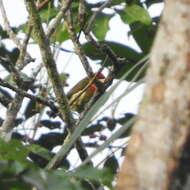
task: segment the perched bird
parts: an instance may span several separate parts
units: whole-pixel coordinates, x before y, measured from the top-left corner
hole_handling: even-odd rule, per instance
[[[96,81],[97,81],[103,84],[105,81],[105,76],[101,73],[95,73],[91,78],[87,77],[86,77],[80,81],[68,92],[67,97],[69,101],[70,106],[73,111],[78,111],[76,112],[81,113],[85,108],[85,107],[87,104],[94,96],[98,90],[98,86],[96,85]]]

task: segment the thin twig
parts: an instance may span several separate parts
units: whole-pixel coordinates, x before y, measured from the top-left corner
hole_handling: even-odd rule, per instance
[[[3,2],[4,1],[0,0],[0,8],[4,24],[5,29],[7,32],[9,36],[13,41],[19,48],[19,50],[22,46],[20,42],[16,36],[16,35],[11,28],[6,12],[4,7]]]
[[[108,148],[113,149],[113,148],[116,150],[112,150],[112,152],[111,153],[106,156],[108,157],[106,157],[99,162],[96,166],[98,168],[102,163],[106,163],[104,162],[110,158],[110,157],[114,155],[114,153],[115,153],[120,150],[123,149],[121,150],[125,150],[127,146],[129,140],[128,140],[124,142],[119,146],[115,146],[109,145]]]
[[[28,25],[28,30],[26,34],[26,36],[23,42],[22,47],[21,46],[22,51],[20,51],[21,56],[20,60],[22,61],[16,63],[16,66],[18,70],[22,70],[30,61],[34,61],[35,59],[32,60],[32,59],[27,60],[29,59],[25,59],[29,57],[28,56],[25,58],[25,55],[28,54],[27,51],[27,46],[29,42],[30,37],[32,32],[32,26],[30,25]]]
[[[11,104],[8,108],[6,112],[6,118],[3,123],[0,129],[0,134],[3,139],[7,141],[9,141],[10,140],[9,135],[9,134],[12,130],[14,126],[15,120],[22,103],[23,99],[23,96],[21,96],[18,94],[17,93],[14,99],[11,103]]]
[[[118,57],[115,53],[109,46],[105,44],[101,44],[93,38],[91,34],[90,33],[92,29],[92,27],[94,23],[96,18],[97,18],[98,14],[100,14],[104,8],[108,7],[110,4],[111,6],[111,4],[113,0],[109,0],[105,2],[98,8],[98,10],[94,12],[94,13],[91,17],[87,26],[84,30],[85,31],[83,31],[88,42],[90,42],[93,46],[94,44],[95,48],[102,50],[103,53],[109,57],[113,64],[114,68],[114,70],[117,70],[118,66],[119,68],[120,62],[118,59]]]
[[[17,37],[13,30],[12,29],[7,16],[3,3],[3,2],[4,1],[0,0],[0,9],[2,16],[4,24],[4,27],[7,33],[12,40],[20,50],[22,49],[22,45],[20,41]],[[32,59],[30,55],[27,52],[26,56],[27,60],[29,60],[28,62],[35,60],[33,59]]]
[[[9,104],[13,99],[13,97],[5,90],[1,88],[0,89],[0,103],[6,108],[7,108]]]
[[[38,1],[36,4],[37,9],[39,10],[43,8],[49,1],[50,0],[46,0],[42,1]]]
[[[75,31],[72,21],[71,10],[70,8],[67,12],[66,20],[67,22],[69,34],[70,34],[72,42],[73,42],[75,49],[75,51],[78,55],[84,68],[86,72],[89,77],[92,77],[93,73],[93,71],[89,63],[83,50],[82,51],[82,46],[79,41],[77,36],[77,32]]]
[[[101,146],[102,145],[100,145],[95,142],[91,142],[93,143],[85,143],[85,146],[89,148],[97,148]],[[117,146],[113,145],[110,145],[106,148],[113,149],[121,149],[119,150],[124,149],[126,148],[126,146],[122,146],[126,144],[126,142],[121,145]]]
[[[97,11],[95,11],[93,15],[92,15],[86,28],[85,31],[87,34],[90,32],[95,21],[97,16],[99,15],[97,14],[100,14],[102,10],[111,4],[113,0],[109,0],[107,1],[100,6]]]
[[[105,55],[105,56],[107,55],[108,57],[112,62],[114,66],[114,68],[115,68],[117,64],[117,68],[119,64],[120,66],[120,62],[119,59],[120,59],[115,53],[109,46],[105,44],[101,44],[92,37],[92,34],[91,36],[88,32],[87,34],[84,30],[85,36],[86,38],[89,43],[90,43],[96,48],[100,50],[102,50],[102,51]]]
[[[62,0],[62,4],[61,8],[59,12],[50,26],[49,26],[47,31],[46,34],[47,37],[50,37],[54,31],[55,31],[57,27],[60,23],[65,14],[69,8],[70,8],[71,4],[74,0]]]
[[[1,127],[1,135],[6,141],[7,135],[7,134],[11,132],[14,126],[16,118],[22,104],[24,98],[25,97],[19,94],[16,94],[13,100],[9,106],[6,112],[6,117]],[[14,64],[10,64],[10,68],[13,74],[15,81],[19,87],[19,88],[27,90],[30,88],[30,84],[34,82],[31,80],[21,78],[20,72],[12,65]],[[24,59],[26,54],[26,50],[29,38],[26,38],[25,42],[21,45],[20,46],[20,52],[19,57],[17,60],[16,65],[23,65],[24,63]],[[7,140],[9,140],[8,138]]]
[[[86,13],[85,0],[81,0],[79,1],[78,14],[78,18],[81,28],[82,30],[84,26],[86,21],[85,19],[86,15]]]
[[[6,82],[0,78],[0,85],[4,87],[8,88],[12,90],[18,94],[22,96],[26,97],[32,100],[34,100],[38,102],[47,106],[55,112],[58,112],[58,107],[56,107],[53,103],[53,102],[47,100],[47,97],[46,99],[42,97],[38,96],[35,96],[26,92],[27,91],[21,90],[22,89],[16,87],[12,85],[7,82]]]

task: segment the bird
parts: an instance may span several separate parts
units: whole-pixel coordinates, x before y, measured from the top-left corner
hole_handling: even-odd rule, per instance
[[[86,106],[90,100],[94,97],[99,88],[97,84],[98,81],[101,85],[102,84],[104,83],[106,79],[104,75],[100,72],[92,74],[92,77],[88,77],[88,76],[84,78],[75,85],[67,94],[68,101],[70,106],[71,110],[80,113],[84,111]]]

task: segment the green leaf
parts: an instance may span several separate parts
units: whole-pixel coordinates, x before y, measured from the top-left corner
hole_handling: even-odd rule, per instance
[[[130,32],[134,38],[136,42],[144,53],[149,53],[150,50],[154,39],[157,28],[157,26],[155,25],[146,25],[142,23],[138,22],[133,22],[135,23],[130,24],[131,31]]]
[[[75,177],[81,179],[83,179],[92,181],[96,182],[100,182],[100,183],[108,186],[111,187],[112,179],[113,181],[113,174],[111,174],[109,170],[105,169],[99,169],[87,166],[84,166],[79,168],[73,172],[69,172],[70,176]]]
[[[103,125],[99,124],[96,124],[92,125],[88,127],[83,131],[82,136],[87,136],[92,134],[98,131],[100,131],[105,127]]]
[[[136,62],[140,60],[144,55],[141,53],[139,53],[135,50],[128,46],[124,45],[123,44],[111,41],[101,41],[100,44],[104,44],[109,46],[114,52],[117,56],[126,58],[130,61]],[[89,42],[82,45],[83,49],[84,50],[86,55],[93,60],[102,60],[103,63],[105,60],[108,65],[110,64],[110,60],[108,59],[106,60],[107,55],[104,54],[101,49],[98,49],[96,48]]]
[[[67,80],[69,76],[67,73],[62,73],[58,76],[60,76],[60,79],[62,83],[65,83]]]
[[[15,161],[10,164],[9,165],[9,171],[12,173],[17,175],[22,172],[27,168],[26,165],[22,164],[21,162]]]
[[[0,160],[15,160],[19,161],[23,163],[28,163],[27,158],[26,160],[29,151],[28,151],[26,147],[25,147],[17,140],[12,140],[9,142],[8,143],[4,141],[1,138],[0,140]]]
[[[118,79],[122,77],[125,73],[135,66],[138,61],[141,60],[144,55],[143,53],[139,53],[133,49],[129,47],[119,43],[106,41],[103,41],[99,43],[101,44],[105,44],[109,46],[115,54],[119,57],[125,58],[130,62],[123,62],[119,65],[118,66],[118,70],[116,74],[116,78]],[[101,60],[101,64],[102,63],[106,64],[103,66],[110,66],[112,63],[113,62],[109,59],[107,58],[106,60],[106,55],[103,53],[101,49],[97,49],[90,43],[85,43],[84,45],[83,43],[83,48],[87,56],[94,60]],[[142,68],[144,64],[140,64],[134,68],[130,73],[130,74],[126,76],[125,80],[130,81],[132,80],[138,71]],[[146,67],[144,70],[139,76],[135,81],[139,80],[140,78],[144,77],[144,76],[146,69]]]
[[[37,113],[39,113],[39,110],[37,108],[38,102],[37,102],[33,99],[29,101],[27,107],[25,109],[24,114],[26,119],[30,118],[31,117]]]
[[[114,15],[110,15],[102,13],[100,14],[96,17],[96,21],[93,26],[93,29],[92,30],[94,34],[98,39],[99,40],[104,40],[107,32],[108,32],[109,28],[109,22],[110,18]]]
[[[135,117],[135,115],[130,113],[125,114],[123,117],[117,119],[117,123],[120,123],[118,124],[123,125],[128,122],[131,118]],[[129,137],[130,134],[133,126],[134,126],[134,123],[130,123],[132,124],[121,134],[122,135],[117,138],[122,138]]]
[[[48,149],[49,150],[53,149],[55,146],[60,145],[62,144],[64,140],[67,135],[67,132],[62,133],[56,132],[49,132],[51,133],[42,134],[38,140],[35,142],[38,144],[41,146],[42,146]]]
[[[110,157],[109,157],[105,162],[103,167],[106,168],[108,168],[110,171],[111,172],[114,174],[116,174],[119,167],[119,164],[115,156],[114,155]]]
[[[56,129],[56,128],[60,129],[61,125],[61,122],[58,121],[46,120],[45,119],[40,121],[40,125],[46,127],[50,129]]]
[[[64,24],[62,25],[58,25],[60,26],[56,28],[56,30],[53,35],[51,39],[51,41],[55,41],[55,40],[59,42],[64,42],[64,41],[69,39],[69,35],[68,30],[67,30],[65,25]]]
[[[145,62],[142,62],[144,63],[138,65],[137,63],[129,62],[128,63],[121,65],[119,70],[116,74],[116,77],[115,78],[119,79],[126,73],[131,70],[131,72],[126,76],[125,80],[133,82],[136,82],[144,77],[146,72],[147,67],[145,66]],[[139,75],[137,76],[139,77],[136,77],[138,72],[140,71]]]
[[[12,190],[30,190],[29,184],[25,183],[22,179],[22,176],[26,170],[27,169],[26,166],[22,165],[23,164],[17,161],[6,161],[8,160],[1,161],[0,159],[0,185],[1,189]]]
[[[151,24],[152,20],[152,19],[149,14],[147,10],[144,8],[138,5],[134,4],[131,4],[133,5],[128,6],[123,10],[122,11],[118,11],[118,12],[120,15],[123,21],[124,22],[130,24],[138,21],[142,23],[147,25]]]
[[[27,148],[28,150],[33,152],[39,155],[48,160],[50,160],[52,156],[51,155],[48,149],[45,148],[41,146],[36,144],[34,144],[27,146]]]
[[[49,20],[53,18],[57,15],[58,11],[56,8],[52,8],[48,7],[49,8],[43,9],[41,10],[40,13],[41,20],[44,22],[48,22]]]
[[[111,2],[111,5],[118,5],[124,2],[124,0],[115,0]]]
[[[51,42],[57,41],[60,42],[64,42],[64,41],[69,39],[70,37],[67,27],[67,25],[65,24],[60,24],[56,29],[56,30],[52,36],[51,38]],[[75,29],[77,33],[78,32],[80,31],[80,27],[79,25],[75,25]]]
[[[1,27],[3,26],[0,26],[0,33],[1,39],[5,39],[8,38],[7,32]]]
[[[43,190],[53,190],[51,189],[60,190],[66,189],[71,190],[82,190],[82,188],[79,181],[73,178],[67,176],[69,175],[63,170],[53,171],[38,170],[36,171],[34,170],[29,172],[24,176],[23,175],[24,180],[32,185],[36,186],[38,189]]]

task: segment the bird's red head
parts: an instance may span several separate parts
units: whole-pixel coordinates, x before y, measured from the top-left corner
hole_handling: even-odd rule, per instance
[[[100,72],[98,72],[96,76],[98,79],[105,79],[105,76]]]

